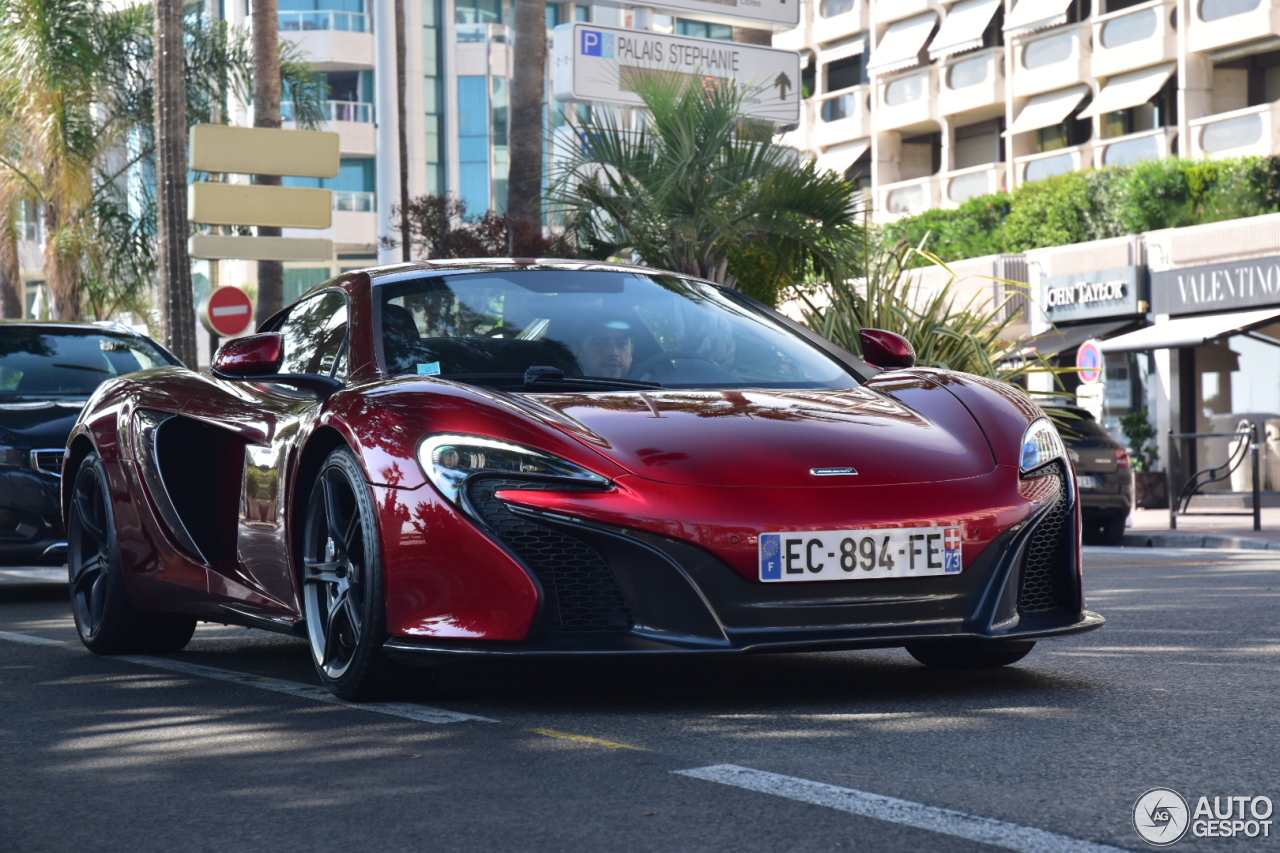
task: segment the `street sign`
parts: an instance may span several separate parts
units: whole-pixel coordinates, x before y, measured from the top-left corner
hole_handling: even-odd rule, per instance
[[[204,327],[212,333],[225,337],[240,335],[249,330],[253,322],[253,303],[245,292],[235,286],[221,286],[212,288],[204,295],[198,308],[198,315]]]
[[[554,34],[555,66],[554,94],[558,101],[597,101],[638,107],[644,103],[635,91],[636,82],[648,75],[670,76],[693,85],[709,87],[734,81],[744,93],[743,110],[749,115],[785,123],[798,122],[800,113],[800,55],[795,52],[726,41],[666,35],[642,30],[616,29],[579,22],[557,26]]]
[[[280,227],[329,228],[332,223],[332,191],[325,189],[200,182],[191,185],[189,195],[190,222],[217,225],[254,225]]]
[[[1077,352],[1077,367],[1079,371],[1078,375],[1081,383],[1088,385],[1098,383],[1102,377],[1104,365],[1103,356],[1097,340],[1089,340],[1081,344]]]
[[[642,6],[690,13],[698,19],[739,25],[744,21],[763,23],[789,29],[798,25],[801,0],[647,0]],[[602,5],[633,5],[628,3],[606,3]]]
[[[203,124],[192,126],[190,134],[190,168],[194,171],[327,178],[337,177],[340,169],[340,135],[334,132],[238,127]]]
[[[247,260],[308,261],[327,263],[334,258],[333,242],[328,239],[308,238],[260,237],[236,235],[194,234],[189,239],[189,253],[192,258],[207,260],[238,259]]]

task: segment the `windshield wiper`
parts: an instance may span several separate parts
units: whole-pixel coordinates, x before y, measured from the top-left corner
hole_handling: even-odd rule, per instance
[[[661,383],[635,380],[600,377],[582,377],[566,376],[560,368],[545,366],[532,366],[523,373],[463,373],[441,374],[438,378],[464,382],[520,382],[528,391],[538,387],[558,386],[562,387],[601,390],[649,390],[663,387]]]

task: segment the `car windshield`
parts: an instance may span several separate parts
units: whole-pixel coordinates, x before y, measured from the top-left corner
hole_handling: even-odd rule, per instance
[[[0,326],[0,397],[62,395],[86,396],[92,393],[100,383],[110,378],[143,369],[173,363],[161,350],[143,338],[88,329],[56,329],[15,326]]]
[[[600,391],[625,387],[839,389],[858,384],[846,367],[763,312],[706,284],[671,276],[616,271],[544,270],[489,271],[422,278],[380,286],[382,361],[388,373],[433,375],[487,384],[588,385],[595,379]]]

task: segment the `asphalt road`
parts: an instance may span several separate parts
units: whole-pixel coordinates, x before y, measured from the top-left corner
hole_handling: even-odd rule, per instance
[[[1131,825],[1134,801],[1151,787],[1171,787],[1189,798],[1264,795],[1279,803],[1277,686],[1280,682],[1280,554],[1087,548],[1086,575],[1090,605],[1110,619],[1098,633],[1042,644],[1020,664],[1000,671],[960,674],[929,671],[899,651],[598,663],[459,666],[408,692],[401,703],[358,708],[324,700],[301,641],[242,629],[203,625],[186,652],[164,660],[95,657],[78,644],[61,588],[0,576],[0,850],[543,851],[969,851],[1005,849],[1099,853],[1099,846],[1148,850]],[[1280,813],[1271,838],[1185,838],[1175,849],[1280,851]]]

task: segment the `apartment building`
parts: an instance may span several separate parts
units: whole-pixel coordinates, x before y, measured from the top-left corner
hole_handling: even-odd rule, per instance
[[[1177,155],[1226,157],[1280,153],[1280,0],[814,0],[804,5],[800,27],[774,37],[774,45],[803,52],[809,97],[789,141],[817,157],[820,164],[866,184],[878,221],[888,221],[935,207],[955,207],[970,198],[1065,172]]]

